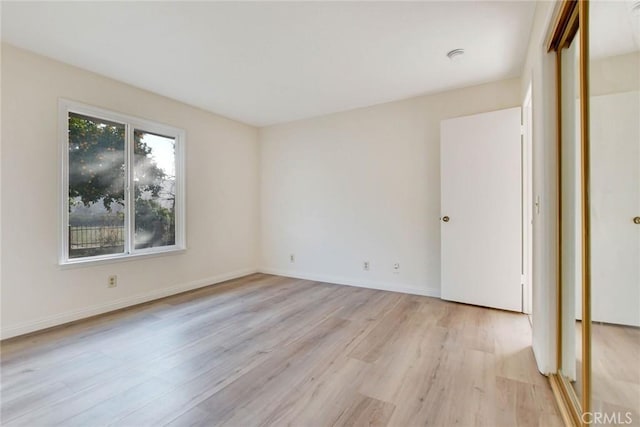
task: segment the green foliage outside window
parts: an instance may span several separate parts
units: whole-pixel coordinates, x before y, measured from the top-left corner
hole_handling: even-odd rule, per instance
[[[80,206],[91,209],[91,213],[70,215],[70,224],[98,227],[124,226],[125,186],[125,126],[73,113],[69,113],[69,154],[68,168],[69,208],[70,214]],[[145,132],[134,130],[133,165],[135,176],[132,186],[134,197],[136,249],[175,244],[175,192],[173,188],[169,188],[171,183],[175,184],[175,177],[169,176],[157,165],[153,155],[153,148],[143,141]],[[105,253],[100,249],[114,244],[114,232],[93,232],[93,237],[101,241],[94,242],[93,252],[86,249],[92,245],[85,242],[76,242],[76,247],[83,249],[78,256],[89,256]],[[70,242],[70,257],[73,247],[73,242]]]

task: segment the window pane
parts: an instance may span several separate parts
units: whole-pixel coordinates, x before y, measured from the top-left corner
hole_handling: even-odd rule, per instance
[[[176,139],[138,130],[134,130],[134,167],[135,209],[135,249],[140,249],[175,245],[175,211],[176,201],[175,140]]]
[[[69,259],[119,253],[124,253],[124,220],[125,146],[125,129],[124,125],[69,112],[68,124],[69,128],[68,143],[69,219],[68,230],[69,240],[68,247]]]

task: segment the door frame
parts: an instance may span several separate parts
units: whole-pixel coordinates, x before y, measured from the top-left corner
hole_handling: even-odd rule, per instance
[[[522,277],[523,295],[522,312],[531,316],[533,312],[533,219],[534,215],[533,190],[533,121],[532,94],[532,82],[529,81],[522,107],[522,151],[521,155],[522,163],[522,253]]]

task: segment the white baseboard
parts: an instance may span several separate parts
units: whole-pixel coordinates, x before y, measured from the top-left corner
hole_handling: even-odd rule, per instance
[[[269,274],[335,284],[427,296],[440,298],[440,290],[435,288],[419,288],[367,281],[361,281],[331,276],[300,273],[268,268],[259,269],[245,269],[181,284],[96,305],[80,309],[44,317],[19,324],[3,327],[0,331],[0,339],[6,339],[56,326],[150,301],[230,280],[259,272]]]
[[[4,327],[0,330],[0,339],[5,339],[21,335],[97,315],[142,303],[147,302],[165,297],[230,280],[258,272],[258,269],[245,269],[197,280],[132,296],[80,309],[44,317],[34,320],[15,325]]]
[[[434,288],[421,288],[370,281],[362,281],[355,279],[343,278],[331,276],[293,272],[289,271],[270,268],[260,268],[258,271],[262,273],[309,280],[328,283],[388,291],[440,298],[440,289]]]

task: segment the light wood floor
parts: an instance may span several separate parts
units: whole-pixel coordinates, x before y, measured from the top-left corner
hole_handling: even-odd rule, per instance
[[[537,372],[531,348],[531,333],[527,316],[442,301],[437,299],[258,274],[67,326],[2,343],[2,424],[31,426],[54,425],[77,426],[283,425],[306,426],[350,425],[401,426],[553,426],[561,423],[547,379]]]
[[[593,322],[591,326],[591,341],[592,357],[591,366],[592,398],[591,411],[609,414],[621,414],[621,418],[628,426],[640,426],[640,328],[636,327]],[[577,372],[581,373],[582,357],[582,328],[581,321],[576,321],[576,340]],[[581,374],[573,385],[577,395],[582,397],[582,387]],[[625,417],[629,414],[629,423]]]

